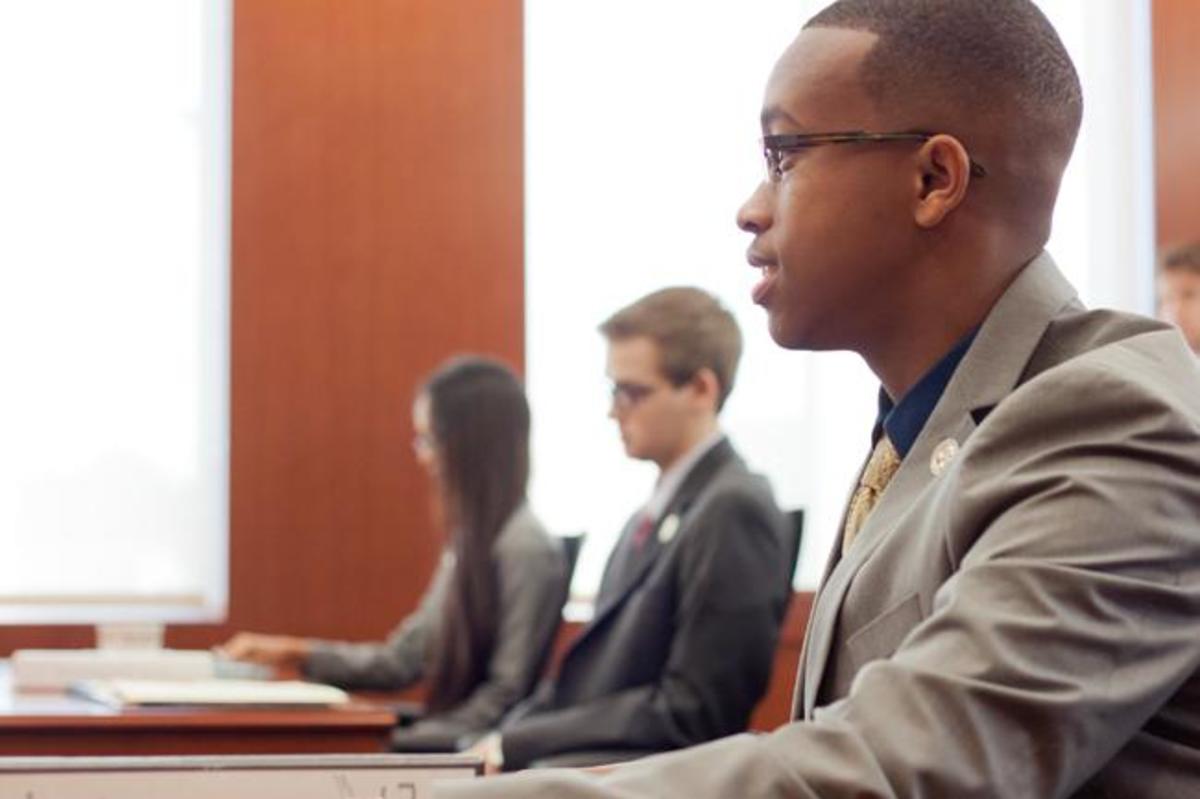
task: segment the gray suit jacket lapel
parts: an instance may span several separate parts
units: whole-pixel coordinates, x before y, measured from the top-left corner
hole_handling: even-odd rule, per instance
[[[853,577],[878,546],[901,522],[935,479],[930,464],[934,447],[949,437],[964,445],[982,414],[999,404],[1015,387],[1050,322],[1065,309],[1078,303],[1073,289],[1057,269],[1049,255],[1043,252],[1023,269],[990,312],[926,424],[884,494],[858,534],[855,544],[840,562],[834,555],[811,612],[793,702],[793,716],[807,718],[812,716],[833,641],[841,605]]]

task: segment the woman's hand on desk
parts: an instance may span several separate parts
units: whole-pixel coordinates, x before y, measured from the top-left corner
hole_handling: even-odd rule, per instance
[[[218,652],[227,658],[278,667],[297,667],[307,658],[311,648],[309,641],[303,638],[242,632],[237,634],[227,642],[218,648]]]

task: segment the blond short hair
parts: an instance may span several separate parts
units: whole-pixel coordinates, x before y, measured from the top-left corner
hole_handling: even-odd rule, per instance
[[[645,336],[656,343],[661,355],[661,370],[664,376],[675,385],[682,385],[695,376],[701,369],[708,368],[714,373],[719,385],[717,411],[721,409],[732,390],[742,349],[742,336],[734,317],[713,295],[695,287],[670,287],[652,293],[617,311],[599,326],[599,330],[610,342]]]

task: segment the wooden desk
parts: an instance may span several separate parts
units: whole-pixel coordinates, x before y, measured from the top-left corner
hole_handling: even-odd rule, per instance
[[[88,701],[59,694],[13,694],[7,664],[0,665],[0,756],[89,755],[281,754],[386,752],[395,717],[390,708],[364,703],[325,709],[270,709],[220,710],[197,708],[144,709],[116,711]]]

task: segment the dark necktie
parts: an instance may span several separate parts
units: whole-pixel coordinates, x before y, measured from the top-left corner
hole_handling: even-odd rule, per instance
[[[641,552],[644,548],[650,536],[654,529],[655,523],[654,517],[648,513],[643,513],[633,533],[632,539],[633,547],[635,552]]]

